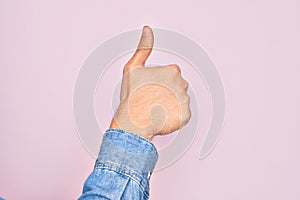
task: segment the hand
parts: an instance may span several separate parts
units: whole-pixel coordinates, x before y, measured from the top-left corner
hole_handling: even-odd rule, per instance
[[[147,26],[144,26],[142,35],[137,49],[133,56],[124,67],[122,81],[120,99],[120,104],[113,118],[110,128],[116,128],[123,129],[141,136],[149,140],[151,140],[154,135],[164,135],[176,131],[185,125],[189,120],[191,116],[189,105],[190,98],[187,93],[188,83],[182,78],[180,68],[174,64],[165,66],[147,67],[144,66],[147,59],[152,51],[154,39],[153,33],[151,28]]]

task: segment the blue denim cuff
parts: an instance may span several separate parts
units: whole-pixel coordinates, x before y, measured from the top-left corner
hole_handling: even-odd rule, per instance
[[[108,166],[111,168],[121,169],[127,172],[134,172],[140,174],[145,174],[151,175],[155,167],[158,158],[158,154],[156,149],[154,145],[148,140],[135,134],[129,132],[124,130],[116,129],[108,129],[104,135],[102,143],[98,157],[95,167]]]

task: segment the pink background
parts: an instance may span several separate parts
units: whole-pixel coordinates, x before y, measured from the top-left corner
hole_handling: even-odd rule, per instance
[[[299,58],[300,34],[300,2],[295,0],[279,1],[240,1],[236,0],[220,1],[196,1],[188,0],[177,3],[173,1],[101,1],[97,0],[83,1],[29,1],[4,1],[0,1],[0,159],[0,196],[9,199],[75,199],[80,195],[83,183],[93,167],[94,161],[82,145],[77,135],[73,119],[72,98],[74,84],[81,65],[88,55],[95,47],[116,34],[141,27],[145,24],[158,28],[171,29],[187,35],[199,44],[203,46],[216,65],[224,84],[226,96],[226,120],[222,137],[211,155],[204,160],[198,160],[199,150],[202,141],[197,139],[186,153],[175,164],[154,173],[151,183],[151,199],[194,199],[217,200],[283,199],[296,200],[300,199],[300,130],[299,123],[300,103],[299,84],[300,62]]]

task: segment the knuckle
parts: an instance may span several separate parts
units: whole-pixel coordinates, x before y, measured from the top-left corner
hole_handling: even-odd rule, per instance
[[[129,71],[130,71],[131,67],[131,65],[130,64],[126,64],[123,69],[123,73],[125,73]]]
[[[186,91],[188,89],[189,85],[189,83],[188,82],[184,80],[183,85],[183,87]]]
[[[182,127],[187,124],[190,120],[191,118],[191,113],[189,108],[184,114],[182,120],[182,126],[181,124]]]
[[[190,96],[187,95],[186,98],[186,111],[185,109],[186,114],[185,117],[186,115],[186,120],[189,121],[191,117],[190,102]]]
[[[183,126],[188,123],[191,117],[190,102],[190,96],[186,94],[182,96],[182,110],[183,108],[182,113],[182,126]]]
[[[187,102],[189,105],[190,101],[190,96],[188,94],[186,98],[187,98]]]
[[[170,68],[180,73],[181,73],[181,71],[180,67],[176,64],[172,64],[168,66]]]
[[[189,121],[191,117],[191,112],[189,108],[186,112],[185,119],[186,123],[187,122]]]
[[[189,103],[190,99],[190,97],[186,94],[182,94],[181,97],[183,101],[183,105],[187,105]]]
[[[191,118],[191,113],[190,108],[188,112],[187,120],[188,122]]]

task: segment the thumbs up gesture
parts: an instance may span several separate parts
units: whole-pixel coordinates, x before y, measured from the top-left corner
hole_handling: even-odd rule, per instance
[[[145,67],[145,63],[153,48],[154,36],[151,28],[147,26],[144,26],[140,40],[137,49],[132,57],[124,67],[121,87],[120,100],[120,104],[111,122],[110,128],[116,128],[128,131],[150,140],[156,135],[164,135],[175,131],[186,125],[191,116],[189,105],[190,98],[187,93],[188,83],[182,78],[180,68],[175,64],[165,66]]]

